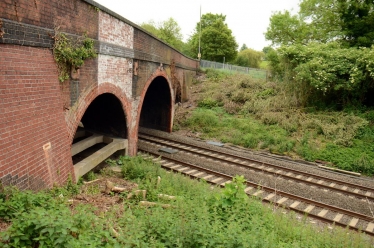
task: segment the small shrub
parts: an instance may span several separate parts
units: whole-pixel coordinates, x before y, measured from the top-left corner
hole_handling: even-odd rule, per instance
[[[207,109],[217,107],[219,106],[219,103],[215,100],[211,98],[206,98],[198,102],[198,107],[205,108],[209,108]]]
[[[54,207],[50,205],[45,206],[45,202],[49,202],[51,197],[43,192],[36,193],[31,191],[20,191],[15,188],[6,188],[4,192],[4,197],[0,201],[0,219],[4,220],[9,221],[17,215],[17,214],[25,212],[27,213],[32,208],[44,206],[48,208],[49,207]]]
[[[132,180],[139,179],[143,179],[156,178],[159,174],[160,166],[155,164],[151,161],[149,160],[145,160],[141,157],[130,157],[122,156],[119,160],[123,164],[121,168],[122,173],[125,178]]]
[[[355,160],[354,160],[353,164],[357,172],[363,173],[367,175],[373,175],[374,173],[374,160],[370,159],[370,158],[366,153],[362,153],[360,157]]]
[[[86,177],[88,181],[92,181],[96,179],[97,177],[93,171],[89,171],[91,172],[87,173]]]

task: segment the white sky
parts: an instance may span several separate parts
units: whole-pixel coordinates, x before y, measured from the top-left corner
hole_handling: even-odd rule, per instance
[[[204,0],[162,0],[158,1],[154,0],[134,0],[130,1],[120,0],[95,0],[95,1],[131,21],[139,25],[144,22],[152,20],[158,23],[166,20],[171,17],[176,21],[181,28],[184,40],[186,40],[193,32],[196,25],[199,21],[200,9],[200,5],[202,14],[209,13],[226,15],[226,22],[231,30],[240,48],[244,43],[250,48],[260,51],[271,42],[265,41],[264,34],[269,24],[269,18],[274,11],[291,10],[296,13],[298,9],[299,0]]]

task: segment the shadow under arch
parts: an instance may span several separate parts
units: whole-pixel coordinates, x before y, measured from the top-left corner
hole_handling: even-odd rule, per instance
[[[150,79],[144,88],[141,97],[142,100],[139,105],[138,114],[139,112],[138,119],[139,127],[143,127],[160,130],[162,131],[171,132],[172,128],[173,116],[173,103],[174,97],[171,86],[164,71],[160,71],[155,76]]]
[[[100,108],[100,112],[105,111],[105,106],[109,109],[111,108],[110,104],[105,104],[100,107],[100,103],[109,100],[109,103],[115,103],[115,111],[110,111],[110,113],[101,113],[100,116],[113,117],[113,113],[118,113],[121,117],[121,121],[124,121],[120,128],[117,123],[113,130],[108,133],[113,135],[117,133],[121,135],[120,137],[127,138],[129,133],[128,126],[131,117],[130,112],[131,107],[128,100],[119,87],[109,83],[103,83],[86,92],[71,109],[71,110],[67,112],[65,117],[69,127],[69,132],[70,144],[73,143],[74,136],[78,128],[79,123],[82,121],[83,125],[88,123],[88,127],[90,128],[96,129],[98,125],[90,123],[90,120],[95,120],[99,118],[94,116],[95,109]],[[101,126],[108,123],[105,121],[101,121]],[[105,128],[99,128],[100,129],[105,131]],[[94,102],[94,107],[90,106]],[[89,111],[87,115],[87,111]]]
[[[104,93],[97,96],[91,103],[86,110],[81,120],[85,130],[96,133],[108,135],[114,137],[120,137],[126,139],[128,135],[126,117],[121,103],[116,96],[110,93]]]

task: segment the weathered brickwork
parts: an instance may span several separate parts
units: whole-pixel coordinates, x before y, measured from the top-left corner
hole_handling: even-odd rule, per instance
[[[121,122],[127,130],[122,130],[129,142],[128,155],[135,155],[137,151],[138,131],[140,116],[147,90],[153,88],[152,100],[147,102],[148,112],[161,117],[154,123],[160,123],[165,130],[171,131],[173,122],[174,104],[178,90],[183,101],[189,98],[188,86],[192,80],[198,65],[198,61],[190,59],[144,31],[138,26],[91,0],[1,0],[0,5],[1,28],[5,33],[0,39],[0,181],[6,185],[15,185],[22,189],[40,189],[65,182],[70,174],[74,178],[74,170],[71,154],[71,147],[76,130],[85,113],[95,99],[103,94],[111,94],[109,98],[99,99],[118,99],[121,105],[115,112],[124,115]],[[85,33],[95,41],[95,46],[98,54],[97,58],[86,60],[83,66],[77,72],[72,74],[72,78],[62,83],[58,82],[58,69],[51,50],[54,41],[52,37],[56,28],[70,37],[80,36]],[[162,106],[152,109],[152,105],[159,93],[165,101]],[[153,86],[160,84],[164,86],[160,88]],[[103,105],[111,105],[103,100]],[[86,116],[84,121],[92,120]],[[141,119],[146,124],[148,119]]]
[[[39,48],[0,44],[0,154],[0,178],[3,184],[13,184],[23,188],[39,189],[45,187],[64,182],[72,171],[72,164],[70,154],[70,146],[64,121],[64,114],[62,106],[60,86],[57,77],[57,69],[50,50]]]
[[[52,29],[59,27],[60,31],[75,34],[81,35],[86,32],[89,37],[93,38],[97,38],[98,34],[98,12],[94,7],[83,1],[79,0],[30,0],[2,0],[0,3],[1,15],[0,17],[21,23],[29,24],[46,28]]]
[[[133,32],[134,30],[132,26],[117,19],[104,12],[100,11],[99,18],[99,41],[103,41],[117,45],[124,46],[122,47],[133,49]]]
[[[121,58],[112,56],[104,55],[99,55],[98,60],[98,75],[99,73],[98,83],[99,85],[103,83],[110,83],[117,86],[119,86],[129,99],[131,97],[132,77],[132,59]]]

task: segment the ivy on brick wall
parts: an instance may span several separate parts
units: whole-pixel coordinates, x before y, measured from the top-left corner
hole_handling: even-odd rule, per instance
[[[94,58],[97,56],[96,52],[94,48],[94,41],[85,35],[82,36],[77,39],[73,40],[68,38],[65,34],[59,32],[55,32],[55,35],[52,37],[54,40],[53,52],[55,60],[58,66],[59,74],[59,81],[63,82],[68,79],[70,74],[71,70],[77,70],[83,65],[85,60],[90,58]]]

